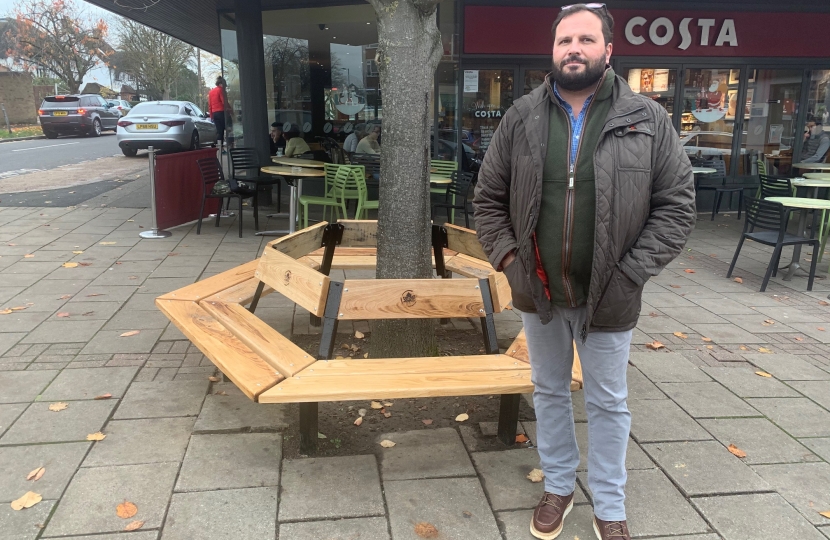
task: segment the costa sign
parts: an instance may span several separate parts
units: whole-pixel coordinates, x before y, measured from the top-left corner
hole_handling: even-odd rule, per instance
[[[638,46],[645,44],[647,39],[656,46],[664,46],[668,44],[674,39],[676,30],[681,37],[681,41],[676,47],[681,50],[687,50],[699,35],[698,43],[702,48],[711,46],[720,47],[726,46],[733,47],[738,47],[738,37],[734,19],[723,19],[718,26],[718,20],[711,18],[702,18],[696,19],[689,17],[683,18],[676,29],[672,20],[666,17],[657,17],[648,25],[648,19],[642,16],[635,16],[630,18],[625,26],[625,39],[632,45]],[[697,23],[690,28],[693,22]]]

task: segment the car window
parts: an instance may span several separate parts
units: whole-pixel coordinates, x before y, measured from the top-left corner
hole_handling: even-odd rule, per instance
[[[107,104],[106,100],[102,97],[101,96],[97,96],[92,99],[97,100],[98,103],[97,104],[98,106],[105,107]]]
[[[199,109],[199,107],[194,104],[191,103],[192,108],[196,116],[200,117],[204,115],[203,111]]]
[[[59,109],[69,107],[79,107],[79,98],[76,96],[51,96],[46,98],[45,98],[40,107],[42,109]]]
[[[142,103],[134,106],[131,112],[138,115],[143,114],[153,114],[172,115],[181,113],[178,105],[171,104],[149,103]]]

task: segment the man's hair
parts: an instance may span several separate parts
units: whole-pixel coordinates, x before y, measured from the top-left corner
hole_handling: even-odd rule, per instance
[[[822,125],[822,120],[820,117],[810,114],[809,114],[806,119],[806,123],[812,122],[816,124],[817,125]]]
[[[281,132],[283,129],[282,124],[277,123],[279,122],[274,122],[271,124],[271,128],[275,128],[280,130]]]
[[[569,16],[582,12],[590,12],[599,18],[602,23],[602,31],[606,46],[613,41],[614,22],[613,18],[606,8],[598,9],[590,8],[585,4],[574,4],[567,9],[560,11],[552,26],[551,33],[555,41],[556,31],[558,26],[562,20]]]

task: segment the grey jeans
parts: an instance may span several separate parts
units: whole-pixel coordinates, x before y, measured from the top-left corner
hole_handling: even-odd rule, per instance
[[[625,462],[631,419],[627,406],[627,385],[626,374],[632,331],[589,333],[584,345],[578,336],[586,317],[586,306],[575,308],[554,308],[553,320],[544,326],[536,313],[522,313],[535,388],[533,396],[537,423],[537,444],[542,469],[545,475],[545,491],[564,496],[574,492],[580,456],[576,440],[570,387],[573,358],[574,339],[582,366],[585,403],[588,419],[588,484],[593,497],[595,516],[604,521],[625,520],[624,489],[627,477]]]

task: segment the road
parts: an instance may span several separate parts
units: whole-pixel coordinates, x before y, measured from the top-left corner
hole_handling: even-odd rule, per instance
[[[38,170],[48,170],[59,166],[73,164],[122,154],[116,143],[116,134],[112,132],[104,132],[100,138],[67,136],[56,139],[45,139],[0,143],[0,180]]]

